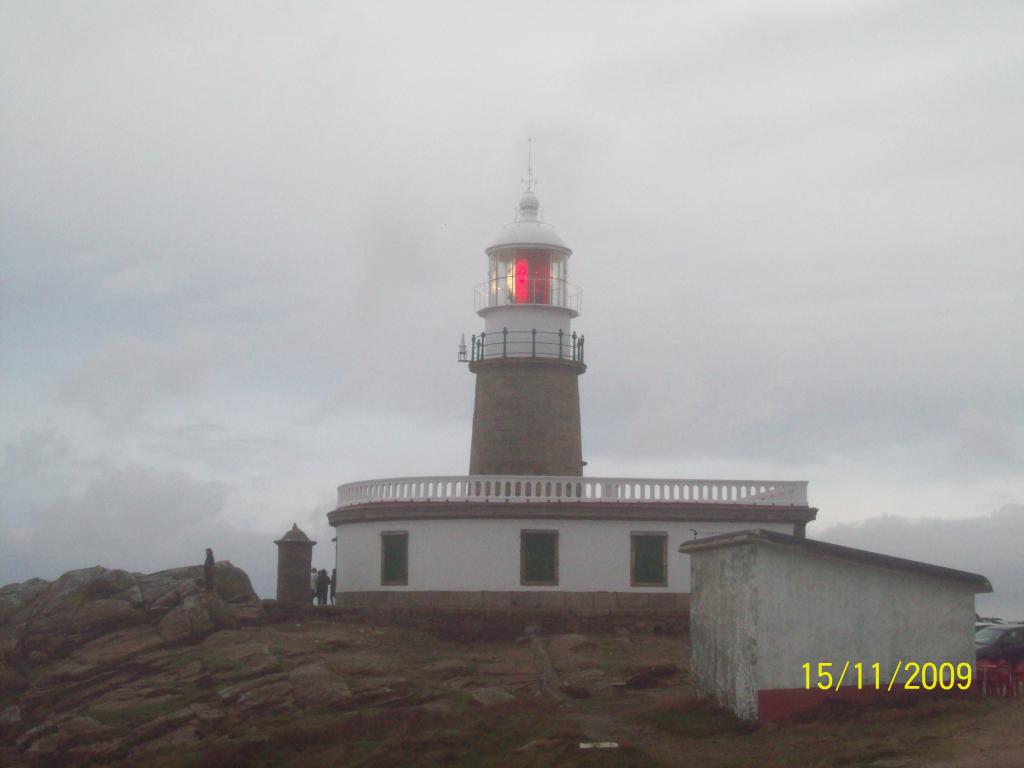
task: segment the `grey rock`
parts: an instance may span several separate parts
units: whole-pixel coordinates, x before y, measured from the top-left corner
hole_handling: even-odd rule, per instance
[[[444,679],[448,679],[465,676],[471,673],[472,667],[468,661],[456,658],[443,660],[436,662],[425,667],[425,671]]]
[[[164,642],[157,630],[149,625],[144,625],[102,636],[86,644],[74,652],[73,659],[81,664],[96,664],[102,666],[118,664],[146,652],[163,647]]]
[[[352,692],[341,676],[330,670],[324,662],[315,662],[295,669],[289,675],[294,697],[298,704],[305,706],[333,706],[347,702],[353,698]]]
[[[487,687],[474,690],[470,693],[472,700],[484,706],[489,706],[514,700],[515,696],[503,688],[497,687]]]

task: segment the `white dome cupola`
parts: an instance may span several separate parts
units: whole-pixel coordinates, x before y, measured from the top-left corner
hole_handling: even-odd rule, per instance
[[[562,240],[553,226],[540,220],[539,212],[540,206],[538,197],[528,189],[520,199],[515,220],[505,226],[487,250],[488,254],[495,249],[516,245],[553,247],[562,250],[568,255],[571,251]]]

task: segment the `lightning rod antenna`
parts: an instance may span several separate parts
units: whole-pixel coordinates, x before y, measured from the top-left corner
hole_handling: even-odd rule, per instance
[[[525,190],[527,193],[532,192],[532,187],[537,181],[532,172],[532,137],[528,137],[528,174],[526,178],[520,180],[527,185]]]

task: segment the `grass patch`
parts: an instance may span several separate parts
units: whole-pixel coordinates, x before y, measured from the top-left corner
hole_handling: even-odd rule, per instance
[[[287,765],[322,765],[325,751],[340,752],[339,757],[351,759],[373,747],[416,732],[436,732],[442,716],[433,713],[418,711],[382,711],[358,712],[347,715],[322,711],[303,714],[275,727],[266,722],[254,730],[266,734],[264,739],[211,745],[191,764],[192,768],[234,768],[239,765],[260,768]]]
[[[756,725],[737,717],[726,709],[714,705],[708,698],[692,698],[673,701],[658,706],[644,712],[639,719],[665,733],[691,738],[703,738],[712,736],[749,734],[756,730]]]
[[[132,707],[113,709],[88,709],[84,711],[83,715],[90,717],[105,725],[121,730],[128,730],[151,721],[182,707],[181,697],[175,697],[168,701],[155,702]]]
[[[830,764],[835,767],[857,765],[868,765],[876,761],[888,758],[893,758],[905,756],[905,752],[901,750],[883,746],[875,746],[864,748],[854,749],[839,755]]]
[[[188,768],[268,768],[272,767],[317,768],[324,766],[360,766],[364,768],[433,768],[440,765],[455,768],[503,768],[521,766],[532,768],[572,768],[611,764],[628,768],[648,768],[657,764],[639,750],[625,747],[613,751],[579,750],[579,742],[589,740],[560,721],[557,706],[545,701],[523,700],[487,707],[468,704],[459,716],[421,709],[377,709],[345,714],[326,710],[289,717],[288,721],[270,719],[250,728],[246,735],[260,740],[242,740],[205,745],[203,754],[194,757]]]

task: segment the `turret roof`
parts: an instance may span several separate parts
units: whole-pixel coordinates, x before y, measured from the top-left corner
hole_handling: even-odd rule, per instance
[[[293,524],[293,527],[282,536],[282,538],[274,542],[278,544],[283,543],[315,544],[302,530],[297,527],[297,524]]]

